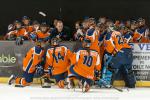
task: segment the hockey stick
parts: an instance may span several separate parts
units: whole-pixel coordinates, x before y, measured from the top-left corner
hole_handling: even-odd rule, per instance
[[[112,88],[118,90],[119,92],[123,92],[123,90],[116,87],[112,85],[111,86]]]
[[[106,61],[105,62],[103,71],[104,75],[102,75],[102,78],[105,78],[106,70],[108,69],[108,65],[111,60],[112,60],[112,56],[107,57],[110,58]],[[109,87],[117,90],[121,92],[123,92],[123,90],[116,87],[110,84],[109,83]],[[103,85],[107,88],[108,88],[107,83],[108,82],[104,80],[102,81],[101,81]],[[112,81],[113,84],[114,78],[112,78],[111,82]]]
[[[112,88],[119,91],[119,92],[123,92],[123,90],[116,87],[112,85],[107,86],[107,82],[104,80],[102,81],[101,81],[103,85],[107,88]]]

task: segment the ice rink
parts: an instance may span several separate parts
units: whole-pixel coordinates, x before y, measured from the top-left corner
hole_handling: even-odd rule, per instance
[[[23,88],[19,88],[11,86],[9,86],[5,84],[0,84],[0,100],[150,100],[150,88],[143,88],[129,89],[129,92],[127,89],[123,89],[123,92],[120,92],[114,89],[91,89],[90,92],[86,93],[82,93],[81,90],[82,89],[77,89],[74,91],[73,89],[67,90],[69,89],[58,89],[57,87],[47,88],[42,88],[39,86],[31,86]]]

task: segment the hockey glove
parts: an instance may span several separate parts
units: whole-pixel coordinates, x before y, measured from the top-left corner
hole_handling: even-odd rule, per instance
[[[43,65],[42,67],[39,63],[36,67],[36,74],[40,75],[40,76],[44,74],[44,72]]]

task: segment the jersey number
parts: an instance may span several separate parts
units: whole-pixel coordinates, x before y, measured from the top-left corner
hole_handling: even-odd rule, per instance
[[[55,54],[53,56],[56,62],[57,64],[59,60],[64,60],[64,56],[62,56],[59,52],[57,57]]]
[[[84,56],[84,60],[83,64],[84,64],[89,67],[92,65],[93,60],[92,56]]]

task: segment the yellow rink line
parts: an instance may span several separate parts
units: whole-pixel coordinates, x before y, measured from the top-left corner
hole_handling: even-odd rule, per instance
[[[150,81],[137,81],[136,86],[139,87],[150,87]],[[7,83],[9,78],[7,77],[0,77],[0,83]],[[124,86],[124,82],[122,81],[118,81],[118,80],[114,82],[114,85],[117,86]],[[38,78],[34,78],[33,83],[35,84],[39,84],[40,83],[40,79]]]

